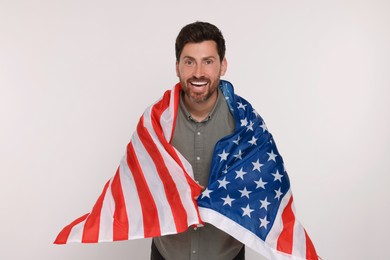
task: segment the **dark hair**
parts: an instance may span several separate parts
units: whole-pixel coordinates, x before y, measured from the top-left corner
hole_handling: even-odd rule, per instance
[[[217,46],[217,50],[219,55],[220,61],[222,61],[225,55],[226,48],[225,45],[225,41],[221,32],[216,26],[206,22],[200,22],[198,21],[193,23],[189,24],[182,28],[178,35],[176,39],[175,48],[176,58],[178,62],[180,60],[180,56],[184,47],[188,43],[199,43],[208,40],[212,40],[216,42]]]

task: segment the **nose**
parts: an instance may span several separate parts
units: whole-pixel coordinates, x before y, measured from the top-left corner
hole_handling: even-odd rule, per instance
[[[197,64],[199,65],[195,66],[194,73],[194,77],[199,78],[204,76],[204,71],[203,64]]]

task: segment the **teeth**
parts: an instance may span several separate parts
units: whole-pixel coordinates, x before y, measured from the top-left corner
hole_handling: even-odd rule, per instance
[[[191,84],[196,85],[200,85],[198,86],[203,85],[207,84],[207,82],[206,82],[191,82]]]

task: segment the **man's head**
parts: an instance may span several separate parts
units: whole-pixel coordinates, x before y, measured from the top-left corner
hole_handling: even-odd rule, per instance
[[[215,103],[217,95],[217,90],[220,81],[220,77],[225,74],[227,67],[227,62],[225,56],[225,41],[219,29],[212,24],[201,22],[196,22],[183,27],[176,40],[176,73],[180,80],[181,85],[185,95],[185,102],[188,106],[199,105],[203,107],[210,107]]]
[[[223,36],[221,32],[216,26],[206,22],[196,22],[189,24],[182,28],[178,36],[177,35],[175,46],[176,60],[179,62],[182,51],[184,47],[187,43],[198,43],[209,40],[213,41],[217,44],[217,49],[220,61],[222,61],[225,56],[226,47],[225,46],[225,41]]]

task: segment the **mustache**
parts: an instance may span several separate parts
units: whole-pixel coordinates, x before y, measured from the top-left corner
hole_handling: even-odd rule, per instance
[[[211,81],[207,78],[202,76],[203,77],[192,77],[186,81],[190,81],[188,82],[192,81],[204,81],[209,82]]]

